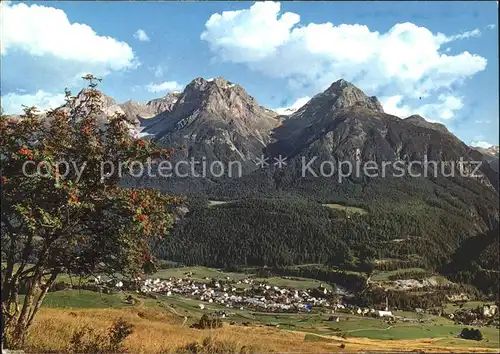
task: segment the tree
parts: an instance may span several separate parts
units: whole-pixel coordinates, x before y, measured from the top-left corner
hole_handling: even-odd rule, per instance
[[[469,328],[463,328],[459,335],[459,337],[463,338],[464,339],[480,341],[483,339],[483,336],[480,330],[479,329]]]
[[[90,85],[75,98],[66,90],[67,104],[44,115],[38,114],[36,107],[25,107],[25,112],[19,120],[4,116],[0,118],[0,145],[2,195],[1,221],[2,245],[2,344],[12,348],[22,347],[30,327],[48,290],[58,275],[63,272],[82,277],[103,273],[111,275],[136,276],[151,267],[150,247],[153,241],[164,237],[172,226],[176,207],[183,202],[180,198],[163,195],[155,190],[124,189],[120,185],[121,177],[135,164],[169,157],[172,151],[158,148],[151,142],[133,138],[129,128],[131,124],[124,115],[117,114],[107,118],[102,107],[102,94],[96,88],[98,79],[89,74],[84,77]],[[25,288],[24,299],[20,299],[21,283]]]

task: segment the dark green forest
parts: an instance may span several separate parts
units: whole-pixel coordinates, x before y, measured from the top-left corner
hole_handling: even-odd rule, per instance
[[[351,269],[355,269],[376,259],[393,258],[405,260],[407,266],[422,266],[429,269],[435,269],[448,261],[451,255],[477,228],[472,217],[451,213],[431,205],[417,203],[387,212],[375,210],[363,215],[329,209],[316,202],[302,199],[248,199],[212,207],[196,206],[167,239],[161,250],[160,256],[187,264],[201,264],[217,267],[227,267],[240,265],[253,266],[282,266],[309,263],[319,263]]]
[[[442,272],[452,279],[458,282],[469,283],[475,286],[488,295],[498,296],[500,285],[499,242],[499,230],[497,225],[497,227],[483,234],[467,239],[452,256],[450,262],[442,267]]]
[[[349,181],[339,184],[326,179],[295,178],[293,168],[285,172],[258,171],[253,175],[212,185],[201,193],[192,190],[193,195],[187,197],[190,211],[157,249],[157,257],[190,265],[202,265],[222,268],[248,266],[284,268],[292,265],[313,263],[345,270],[369,272],[374,268],[385,270],[413,267],[420,267],[432,272],[458,271],[456,281],[475,284],[486,293],[491,293],[498,282],[498,272],[479,272],[475,262],[471,261],[472,253],[456,256],[461,249],[498,229],[498,198],[491,189],[476,181],[464,178],[385,178],[371,179],[363,181]],[[488,259],[478,266],[486,269],[498,269],[498,263],[492,263],[498,243],[498,231],[480,253],[481,259]],[[362,208],[367,212],[363,214],[327,208],[322,203],[333,203]],[[228,201],[224,204],[208,206],[209,199]],[[375,260],[391,260],[382,264]]]

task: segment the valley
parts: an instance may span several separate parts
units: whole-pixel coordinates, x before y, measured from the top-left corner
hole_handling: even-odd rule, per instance
[[[45,234],[24,238],[10,232],[10,257],[2,257],[2,271],[11,281],[8,293],[15,319],[15,302],[30,305],[38,295],[40,313],[24,343],[33,352],[72,351],[67,345],[85,337],[89,348],[99,342],[110,324],[134,328],[121,345],[137,353],[188,352],[333,351],[399,350],[412,351],[494,351],[499,347],[498,278],[498,178],[487,152],[472,149],[439,124],[427,122],[420,116],[401,118],[385,113],[380,102],[345,80],[338,80],[287,117],[259,105],[241,86],[220,78],[209,80],[197,77],[181,91],[142,105],[131,101],[121,104],[104,95],[90,124],[97,134],[92,136],[85,114],[76,109],[74,122],[65,120],[72,107],[63,105],[46,118],[63,132],[72,128],[77,139],[90,139],[87,145],[75,140],[93,163],[84,176],[85,194],[68,179],[54,188],[42,179],[37,180],[49,196],[61,192],[60,205],[53,213],[72,206],[76,221],[86,220],[73,230],[69,213],[54,221],[41,211],[39,224],[21,224],[24,232]],[[408,172],[420,172],[429,167],[433,175],[394,175],[394,167],[389,167],[387,176],[351,175],[340,169],[324,175],[304,174],[304,159],[317,171],[324,171],[325,162],[376,163],[399,161]],[[133,153],[155,155],[151,168],[157,173],[164,162],[177,164],[169,176],[137,174],[126,166],[108,173],[95,161],[109,153],[114,162],[123,154]],[[202,174],[205,165],[187,163],[197,159],[224,167],[236,162],[242,166],[240,176]],[[463,174],[462,161],[472,162],[483,158],[475,179]],[[38,204],[8,210],[16,216],[20,209],[29,223],[38,220],[29,214]],[[85,106],[88,95],[101,95],[89,89],[81,91],[72,101]],[[120,150],[115,145],[97,152],[106,141],[115,142],[106,129],[116,129]],[[13,165],[33,153],[24,147],[14,152]],[[430,160],[443,163],[449,174],[422,163]],[[51,231],[67,224],[65,237]],[[19,242],[28,254],[35,248],[35,254],[20,257]],[[64,155],[81,153],[70,146]],[[35,276],[39,282],[35,290],[29,280]],[[12,182],[10,192],[24,186]],[[54,133],[47,130],[46,145]],[[44,205],[50,199],[40,197],[39,204]],[[25,198],[12,194],[16,203]],[[262,335],[273,339],[263,342]]]
[[[420,312],[393,310],[393,319],[380,318],[376,316],[356,314],[358,307],[330,308],[314,306],[308,311],[286,313],[259,311],[249,308],[229,308],[223,304],[201,301],[189,295],[182,295],[161,293],[141,294],[124,290],[113,290],[109,293],[99,293],[92,290],[67,290],[51,291],[44,301],[44,309],[34,326],[29,346],[34,351],[63,351],[71,331],[77,324],[92,323],[93,327],[103,326],[114,318],[123,317],[138,326],[138,331],[127,339],[127,345],[136,353],[158,353],[166,350],[171,351],[204,336],[208,336],[232,343],[243,343],[259,351],[279,350],[284,351],[299,348],[316,351],[339,351],[342,344],[350,351],[364,351],[368,345],[372,350],[405,346],[404,351],[423,350],[427,351],[480,352],[494,352],[498,345],[498,329],[493,326],[480,328],[484,336],[482,341],[474,343],[457,337],[463,326],[444,316]],[[214,279],[222,281],[228,278],[237,282],[251,278],[255,284],[262,282],[277,287],[291,289],[315,289],[323,282],[309,278],[271,277],[259,277],[249,269],[244,273],[223,271],[218,269],[199,267],[181,267],[161,270],[151,275],[151,279],[181,279],[209,284]],[[222,327],[206,330],[190,328],[204,313],[223,319]],[[373,282],[382,283],[395,272],[381,272],[373,277]],[[489,304],[487,301],[464,302],[459,306],[474,308]],[[457,311],[457,305],[451,302],[443,305],[447,314]],[[52,332],[51,340],[47,341],[43,335],[42,327]],[[272,341],[265,343],[258,340],[258,336],[264,334]],[[147,342],[141,341],[144,335],[150,336]],[[133,305],[128,302],[130,297],[134,298]],[[156,337],[151,333],[164,333]],[[415,272],[414,268],[405,272]]]
[[[281,353],[500,353],[500,208],[498,78],[498,3],[486,1],[257,2],[177,1],[0,1],[1,85],[0,130],[1,354],[244,354]]]

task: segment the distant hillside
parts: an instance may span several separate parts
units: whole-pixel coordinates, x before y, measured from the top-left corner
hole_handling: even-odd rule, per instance
[[[487,148],[479,147],[470,147],[478,151],[485,156],[490,157],[499,157],[499,146],[494,146],[494,145]]]
[[[493,294],[498,297],[498,290],[500,286],[500,273],[499,252],[500,246],[499,241],[500,239],[498,226],[487,232],[468,239],[460,246],[452,256],[450,262],[443,267],[443,271],[453,279],[466,283],[470,283],[488,294]]]

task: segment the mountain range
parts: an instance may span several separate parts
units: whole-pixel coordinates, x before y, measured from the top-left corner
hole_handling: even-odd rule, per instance
[[[272,162],[275,157],[284,156],[291,162],[287,164],[298,166],[300,158],[317,156],[319,161],[373,161],[377,162],[403,160],[407,162],[425,159],[429,161],[457,161],[461,158],[470,161],[484,160],[479,181],[495,189],[498,184],[498,166],[494,156],[486,155],[484,151],[469,147],[448,131],[443,124],[429,122],[417,115],[401,118],[385,113],[377,98],[367,96],[359,88],[344,80],[338,80],[323,92],[315,96],[299,109],[283,115],[261,106],[240,86],[222,78],[210,79],[196,78],[181,92],[172,92],[161,98],[142,104],[130,101],[117,105],[113,100],[105,99],[107,113],[115,111],[126,114],[135,124],[135,134],[139,137],[150,139],[165,147],[185,147],[173,156],[175,161],[204,160],[208,164],[220,160],[226,167],[232,160],[241,162],[244,177],[259,173],[256,161],[264,155]],[[145,178],[129,183],[159,187],[167,191],[204,190],[218,184],[221,179],[215,178],[186,182],[189,178],[162,180],[153,180]],[[194,188],[186,188],[186,184],[193,184]]]
[[[342,268],[378,267],[384,259],[396,264],[445,272],[453,268],[453,274],[461,274],[461,281],[472,283],[485,291],[490,291],[492,281],[487,269],[477,268],[464,250],[468,240],[480,240],[474,254],[489,258],[499,254],[491,251],[498,242],[498,236],[490,236],[498,227],[498,147],[485,150],[468,146],[441,124],[430,122],[420,116],[399,117],[386,113],[379,101],[345,80],[338,80],[298,109],[279,113],[263,107],[240,86],[222,78],[210,79],[196,78],[181,92],[173,92],[143,104],[130,101],[120,104],[110,97],[103,96],[103,119],[116,111],[128,115],[134,135],[177,150],[171,160],[172,164],[182,161],[203,161],[208,165],[218,161],[225,167],[237,160],[241,165],[241,177],[186,174],[191,167],[184,165],[177,172],[177,177],[125,177],[122,185],[130,187],[157,188],[166,193],[187,195],[190,210],[158,251],[158,256],[185,263],[214,266],[265,265],[287,265],[301,263],[323,263]],[[429,176],[380,176],[346,174],[342,168],[331,170],[339,162],[384,164],[398,161],[409,171],[422,173],[423,167],[412,163],[425,160],[439,162],[445,169],[431,165]],[[461,176],[458,161],[466,161],[464,169],[470,173],[476,168],[468,162],[482,161],[475,177]],[[312,173],[304,174],[304,160],[309,171],[325,171],[317,177]],[[193,167],[199,174],[204,167],[200,164]],[[388,171],[396,171],[391,164]]]
[[[235,159],[244,163],[247,171],[255,170],[254,160],[265,152],[273,156],[280,153],[288,157],[295,155],[312,143],[324,144],[326,139],[338,139],[325,149],[336,150],[335,158],[353,157],[357,150],[366,159],[422,158],[426,153],[428,160],[462,157],[481,157],[489,162],[498,158],[498,145],[488,148],[468,147],[451,133],[443,124],[430,122],[418,115],[401,118],[386,114],[377,98],[367,96],[358,88],[342,79],[335,82],[325,91],[315,96],[299,109],[282,110],[283,115],[261,106],[240,86],[221,78],[211,79],[195,78],[182,92],[176,91],[143,104],[131,101],[120,104],[108,96],[104,96],[103,105],[106,114],[117,112],[126,114],[135,124],[135,132],[138,137],[146,137],[168,147],[187,146],[187,150],[181,157],[190,159],[205,156],[207,161],[218,160],[226,163]],[[338,146],[342,134],[347,138]],[[413,134],[419,135],[415,140]]]

